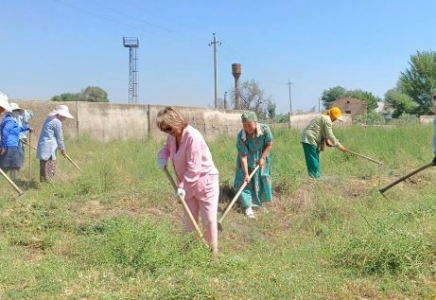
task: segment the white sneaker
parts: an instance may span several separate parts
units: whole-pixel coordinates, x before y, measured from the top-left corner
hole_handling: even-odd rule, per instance
[[[260,210],[264,213],[266,214],[270,212],[264,207],[261,207]]]
[[[255,218],[254,215],[254,213],[251,206],[250,206],[246,208],[245,211],[245,215],[249,218]]]

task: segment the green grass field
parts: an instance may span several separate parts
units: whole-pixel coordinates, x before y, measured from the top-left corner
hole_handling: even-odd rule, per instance
[[[156,154],[163,142],[115,142],[104,144],[88,139],[66,143],[70,156],[85,170],[81,176],[64,158],[59,158],[57,180],[54,185],[37,184],[38,162],[33,159],[33,182],[29,182],[28,159],[22,169],[20,186],[26,191],[19,199],[4,178],[0,178],[0,299],[332,299],[436,299],[436,202],[435,169],[429,168],[386,192],[387,199],[381,196],[377,189],[433,160],[432,126],[408,126],[389,129],[352,127],[335,131],[346,148],[386,162],[382,173],[375,163],[329,148],[321,155],[321,167],[325,180],[313,181],[308,179],[298,131],[274,130],[275,141],[272,151],[275,200],[268,208],[269,213],[256,213],[256,220],[249,220],[235,209],[228,215],[219,238],[220,256],[214,260],[195,236],[182,236],[181,231],[181,206],[177,203],[166,177],[157,167]],[[219,171],[222,191],[220,209],[224,209],[231,196],[235,162],[235,136],[208,143]]]

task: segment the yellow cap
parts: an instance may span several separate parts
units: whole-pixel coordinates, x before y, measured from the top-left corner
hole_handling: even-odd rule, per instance
[[[341,111],[338,107],[332,107],[329,111],[329,115],[331,116],[333,120],[337,120],[336,119],[340,121],[343,121],[343,116],[342,118],[341,114],[342,116]]]

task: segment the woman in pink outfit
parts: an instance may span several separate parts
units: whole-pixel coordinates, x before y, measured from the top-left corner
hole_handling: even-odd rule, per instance
[[[219,182],[218,171],[215,166],[209,149],[200,132],[188,124],[181,113],[172,107],[168,107],[158,112],[157,119],[157,125],[160,130],[168,134],[167,140],[165,145],[160,151],[158,155],[158,162],[161,169],[165,168],[168,158],[172,161],[178,182],[178,189],[176,193],[179,196],[183,196],[194,218],[197,222],[200,214],[205,233],[205,237],[210,246],[213,253],[217,255],[218,249],[217,215],[219,192]],[[195,228],[185,211],[183,218],[183,228],[184,232],[193,232]]]

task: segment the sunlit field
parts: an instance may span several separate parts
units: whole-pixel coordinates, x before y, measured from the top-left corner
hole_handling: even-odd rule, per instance
[[[123,142],[99,143],[89,139],[66,142],[69,154],[83,170],[82,175],[64,158],[59,157],[56,181],[53,185],[38,183],[39,162],[33,158],[30,173],[27,157],[18,184],[25,193],[20,198],[4,178],[0,176],[0,299],[320,299],[436,299],[436,203],[435,168],[428,169],[389,190],[383,198],[378,190],[398,178],[430,162],[433,158],[432,126],[405,126],[391,129],[355,127],[336,130],[336,134],[346,148],[384,162],[383,170],[370,161],[329,148],[321,154],[322,181],[308,180],[298,131],[274,130],[275,141],[272,149],[274,200],[265,213],[255,211],[256,219],[246,219],[236,206],[225,219],[219,238],[219,256],[215,260],[195,236],[181,235],[181,205],[177,203],[170,184],[157,166],[156,155],[162,144],[152,140]],[[220,172],[221,197],[220,210],[224,209],[235,193],[232,189],[236,154],[235,139],[232,135],[209,143],[215,163]]]

